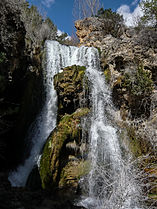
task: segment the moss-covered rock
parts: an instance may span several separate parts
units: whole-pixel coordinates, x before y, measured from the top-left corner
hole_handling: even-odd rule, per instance
[[[87,175],[89,173],[90,169],[90,162],[88,160],[78,159],[75,158],[71,156],[69,156],[69,161],[66,165],[62,170],[59,183],[59,188],[65,189],[71,192],[72,193],[77,192],[78,188],[78,182],[81,177]]]
[[[86,68],[82,66],[78,66],[74,65],[74,66],[64,68],[63,71],[63,72],[57,74],[54,78],[54,85],[58,95],[58,120],[66,113],[70,114],[74,112],[78,108],[84,104],[81,105],[82,102],[83,104],[83,98],[84,100],[86,88],[84,88],[84,85],[86,85],[87,80],[85,76],[85,70]]]
[[[66,144],[69,142],[77,141],[75,142],[79,145],[81,141],[81,127],[80,123],[81,117],[82,117],[88,114],[89,110],[88,108],[81,108],[83,109],[78,109],[77,111],[70,115],[69,114],[65,114],[59,123],[57,127],[51,134],[48,139],[43,151],[43,155],[42,156],[40,166],[40,174],[42,183],[42,187],[45,189],[49,189],[49,188],[53,189],[57,187],[59,183],[62,170],[66,165],[68,161],[69,156],[68,149],[66,149]]]

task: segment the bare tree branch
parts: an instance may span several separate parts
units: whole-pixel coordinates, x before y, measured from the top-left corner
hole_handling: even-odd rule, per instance
[[[81,19],[92,16],[96,15],[101,6],[100,1],[101,0],[75,0],[74,3],[73,11],[73,15],[75,20]]]

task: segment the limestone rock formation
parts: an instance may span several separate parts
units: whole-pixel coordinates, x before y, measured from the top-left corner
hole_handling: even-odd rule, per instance
[[[118,28],[115,28],[115,26],[112,20],[104,19],[97,17],[91,17],[80,20],[79,20],[75,22],[75,26],[77,30],[76,33],[78,37],[80,40],[80,44],[86,45],[89,46],[93,46],[100,45],[100,44],[102,40],[106,35],[111,34],[115,37],[119,37],[123,34],[124,28],[124,26],[120,26],[119,24]]]
[[[40,173],[42,182],[42,186],[45,190],[49,188],[54,189],[58,186],[63,186],[61,187],[67,186],[67,181],[69,181],[68,185],[72,185],[70,189],[77,189],[79,173],[75,173],[72,178],[72,173],[65,174],[69,168],[69,166],[74,169],[73,165],[73,161],[75,161],[75,172],[81,161],[76,158],[80,155],[81,158],[81,151],[79,145],[81,145],[81,120],[80,122],[81,117],[85,116],[89,112],[88,108],[82,108],[84,109],[79,109],[71,115],[65,114],[60,121],[58,125],[48,139],[48,140],[43,151],[43,153],[40,165]],[[66,167],[68,162],[68,168]],[[64,167],[65,171],[62,171]],[[69,177],[65,177],[66,174]],[[70,179],[70,175],[71,177],[71,182]],[[70,157],[73,156],[73,158]],[[69,183],[72,182],[74,183]]]
[[[57,74],[54,78],[54,83],[58,96],[58,125],[49,137],[44,148],[40,164],[40,173],[42,184],[43,189],[51,189],[53,190],[57,188],[64,191],[68,191],[69,195],[77,193],[78,187],[78,182],[81,176],[87,174],[89,170],[89,162],[82,156],[82,152],[87,152],[85,142],[83,145],[82,138],[82,133],[81,120],[86,117],[89,111],[88,106],[83,101],[88,98],[84,90],[85,87],[87,92],[87,79],[85,76],[85,67],[75,66],[63,68],[63,72]]]
[[[85,104],[85,97],[87,93],[87,79],[85,76],[85,67],[77,66],[73,65],[75,66],[68,67],[63,69],[63,72],[58,74],[54,77],[54,85],[58,95],[58,117],[60,117],[60,118],[66,113],[70,114],[76,111],[79,106],[83,107]]]

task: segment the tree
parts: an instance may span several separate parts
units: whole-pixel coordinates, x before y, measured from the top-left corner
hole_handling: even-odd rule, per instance
[[[98,10],[97,15],[99,18],[108,19],[112,20],[115,24],[123,24],[124,22],[123,16],[115,12],[110,9],[105,9],[105,10],[102,8]]]
[[[100,8],[102,9],[98,10],[96,17],[103,19],[106,34],[110,34],[115,37],[119,37],[121,36],[123,32],[124,22],[123,16],[115,12],[110,9],[106,9]]]
[[[21,19],[23,20],[26,30],[26,35],[27,39],[32,41],[34,43],[38,44],[45,43],[43,42],[47,39],[51,39],[50,40],[56,39],[57,33],[57,29],[55,25],[53,23],[50,18],[46,18],[46,19],[40,14],[39,10],[36,6],[32,5],[30,8],[28,2],[26,2],[23,0],[24,2],[21,1],[21,5],[20,3],[21,9]],[[16,0],[18,1],[20,0]]]
[[[149,25],[156,27],[157,27],[157,0],[142,0],[142,2],[140,4],[141,9],[142,9],[144,14],[142,18],[141,19],[144,24]]]
[[[82,19],[87,18],[85,17],[95,16],[100,8],[101,7],[100,2],[100,0],[75,0],[74,3],[73,11],[73,15],[75,20]]]

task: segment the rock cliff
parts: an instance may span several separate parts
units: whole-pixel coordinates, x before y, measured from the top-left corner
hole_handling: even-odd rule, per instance
[[[0,79],[0,143],[2,147],[2,155],[0,156],[0,160],[2,164],[2,169],[7,169],[15,166],[22,161],[24,157],[23,154],[25,144],[24,139],[26,135],[28,128],[33,121],[40,109],[42,104],[43,93],[42,82],[42,61],[44,57],[43,52],[43,48],[44,40],[48,38],[52,39],[55,37],[56,29],[51,22],[46,19],[44,23],[35,6],[28,8],[28,3],[24,1],[12,0],[11,1],[5,0],[0,3]],[[29,150],[25,150],[27,154]],[[43,28],[45,29],[43,33]]]

